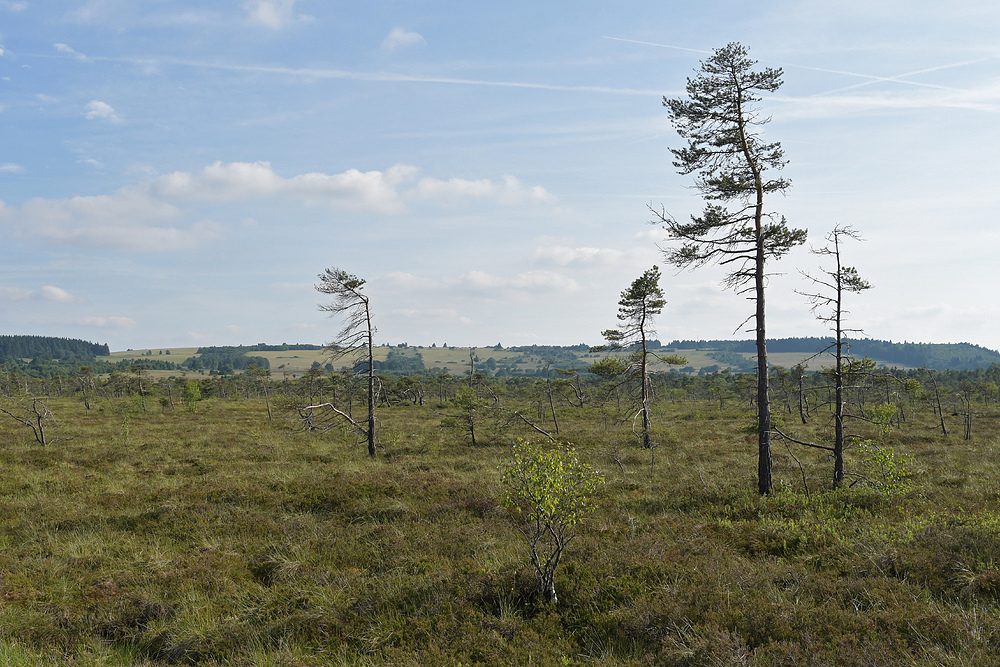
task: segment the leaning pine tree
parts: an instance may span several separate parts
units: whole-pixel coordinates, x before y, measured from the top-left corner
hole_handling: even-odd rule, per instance
[[[660,314],[666,302],[662,290],[659,286],[660,272],[655,265],[633,281],[629,288],[621,293],[619,304],[618,318],[622,324],[620,328],[605,330],[602,334],[609,344],[592,350],[633,350],[622,370],[626,374],[635,374],[639,381],[640,390],[639,407],[634,418],[641,418],[641,439],[643,447],[651,449],[650,392],[650,378],[649,373],[650,355],[667,364],[685,364],[687,359],[677,356],[661,357],[650,352],[648,342],[656,334],[653,324],[654,317]]]
[[[364,280],[337,268],[328,268],[318,276],[321,281],[314,286],[318,292],[332,296],[332,301],[319,305],[320,310],[343,318],[344,324],[336,338],[325,347],[331,359],[357,355],[366,356],[367,394],[367,419],[363,425],[331,404],[324,404],[349,423],[363,435],[367,442],[369,456],[374,458],[376,454],[376,421],[375,417],[376,379],[374,364],[374,335],[377,330],[373,323],[368,296],[363,293]]]
[[[780,143],[765,143],[759,129],[770,120],[759,110],[760,94],[774,92],[781,86],[782,69],[754,70],[756,63],[748,57],[748,49],[737,43],[730,43],[702,62],[694,78],[686,80],[687,99],[663,99],[669,118],[680,136],[689,142],[686,148],[671,149],[680,174],[696,174],[696,187],[707,202],[702,214],[680,223],[662,209],[654,210],[654,224],[661,224],[670,240],[679,243],[665,250],[666,261],[678,267],[695,267],[717,262],[731,269],[724,284],[740,294],[751,293],[756,312],[746,319],[755,319],[757,358],[758,491],[763,495],[772,492],[771,419],[765,324],[766,260],[779,258],[806,240],[806,231],[787,227],[785,219],[765,210],[765,196],[786,191],[791,182],[774,174],[787,164]]]

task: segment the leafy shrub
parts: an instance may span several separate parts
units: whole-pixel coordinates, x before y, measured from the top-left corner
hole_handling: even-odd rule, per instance
[[[575,535],[574,529],[589,509],[590,497],[604,478],[587,465],[580,463],[575,451],[571,448],[546,450],[522,440],[514,447],[513,456],[502,463],[502,503],[527,518],[522,530],[531,550],[530,558],[541,590],[549,601],[555,603],[557,599],[554,583],[554,575],[565,548]]]

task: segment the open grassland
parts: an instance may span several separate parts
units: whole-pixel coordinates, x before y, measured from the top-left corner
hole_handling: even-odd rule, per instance
[[[775,446],[777,493],[764,499],[755,494],[756,440],[746,429],[752,418],[734,403],[683,400],[656,404],[656,457],[635,445],[628,428],[598,409],[560,407],[561,439],[575,443],[582,459],[602,472],[606,480],[555,578],[560,600],[554,607],[537,597],[518,523],[499,503],[498,468],[515,438],[533,433],[483,428],[483,446],[472,448],[460,430],[444,428],[431,406],[380,408],[383,446],[376,461],[365,458],[363,445],[344,432],[295,432],[285,412],[268,422],[263,401],[208,399],[192,412],[141,406],[135,398],[96,401],[87,415],[80,400],[50,399],[63,441],[42,448],[13,420],[0,420],[0,545],[0,663],[7,665],[586,665],[987,665],[1000,663],[1000,474],[996,407],[977,417],[972,441],[942,436],[930,414],[913,416],[885,442],[912,459],[914,490],[891,498],[862,487],[829,491],[832,464],[819,451]],[[818,440],[830,426],[824,414],[795,432]]]
[[[427,369],[439,368],[453,375],[465,375],[469,367],[470,347],[437,347],[411,346],[403,349],[383,346],[374,349],[376,361],[384,361],[392,349],[407,355],[420,354]],[[296,379],[317,363],[324,367],[332,361],[326,350],[286,350],[282,351],[255,351],[247,354],[267,358],[273,378]],[[473,348],[479,370],[490,357],[497,364],[518,362],[513,366],[517,371],[533,373],[543,369],[551,360],[551,355],[541,351],[535,353],[488,347]],[[197,354],[198,348],[148,348],[144,349],[113,352],[110,356],[96,359],[115,362],[127,359],[140,363],[149,359],[171,361],[178,364]],[[704,368],[717,369],[733,368],[730,364],[714,359],[711,350],[699,350],[663,348],[653,351],[660,356],[680,355],[686,359],[685,367],[691,367],[696,374]],[[817,356],[801,353],[770,353],[770,363],[788,368],[801,363],[811,372],[834,365],[830,355]],[[204,377],[208,374],[184,369],[168,371],[158,370],[147,371],[155,378],[175,376],[185,374],[191,377]],[[584,364],[591,364],[608,355],[608,352],[572,352],[576,359]],[[650,368],[654,370],[665,370],[671,368],[654,357]],[[333,359],[332,363],[335,369],[350,366],[342,359]],[[752,362],[757,358],[751,353],[731,353]],[[567,363],[554,363],[553,367],[564,367]],[[625,357],[625,352],[613,353]]]

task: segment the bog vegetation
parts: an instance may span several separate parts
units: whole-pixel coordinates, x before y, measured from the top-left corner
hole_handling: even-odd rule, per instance
[[[294,380],[270,380],[264,372],[200,379],[152,379],[143,371],[48,381],[8,372],[2,376],[1,451],[0,654],[7,665],[609,664],[613,665],[986,664],[1000,649],[997,486],[998,366],[976,371],[883,371],[868,367],[849,382],[845,483],[835,490],[830,452],[775,438],[773,494],[762,497],[755,491],[755,383],[750,376],[722,372],[700,377],[655,372],[651,378],[652,449],[643,448],[631,420],[640,395],[634,382],[583,374],[556,375],[551,379],[447,375],[379,377],[379,457],[366,457],[366,439],[298,409],[325,402],[365,416],[366,383],[350,373],[316,371]],[[567,451],[605,481],[586,488],[584,510],[572,516],[574,534],[551,577],[554,603],[540,587],[515,486],[503,480],[519,440],[534,443],[533,451]],[[833,439],[833,394],[827,377],[775,368],[771,374],[776,423],[799,440],[822,444]],[[472,446],[469,424],[443,415],[471,415],[478,445]],[[46,445],[15,416],[46,429]]]

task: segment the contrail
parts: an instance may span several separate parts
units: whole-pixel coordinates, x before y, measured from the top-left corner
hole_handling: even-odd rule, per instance
[[[663,90],[649,90],[600,86],[577,86],[541,83],[471,79],[448,77],[411,75],[388,72],[363,72],[335,69],[292,68],[275,66],[241,65],[202,62],[170,58],[141,58],[90,56],[89,61],[123,62],[138,65],[155,66],[168,65],[185,67],[285,75],[317,79],[339,79],[376,82],[432,83],[458,85],[532,89],[562,92],[577,92],[619,95],[642,96],[659,96],[663,94]]]
[[[979,59],[921,69],[887,77],[882,77],[853,72],[820,68],[797,65],[792,64],[783,66],[800,68],[823,72],[840,74],[868,79],[864,82],[816,94],[819,95],[826,95],[847,90],[854,89],[881,82],[890,82],[949,91],[958,91],[958,88],[905,80],[906,77],[979,63],[994,59],[991,57]]]
[[[828,73],[833,73],[869,79],[865,82],[844,87],[822,93],[818,93],[813,96],[827,95],[857,88],[881,82],[889,82],[948,91],[958,91],[961,90],[951,87],[906,80],[906,77],[984,62],[994,58],[993,56],[979,59],[932,67],[887,77],[883,77],[854,72],[790,64],[778,63],[782,67],[792,67]],[[658,43],[607,36],[601,36],[605,39],[698,53],[712,53],[714,52]]]
[[[712,54],[712,51],[708,51],[677,46],[663,44],[643,41],[606,36],[602,36],[602,38],[617,41],[639,44],[659,47],[705,54]]]

